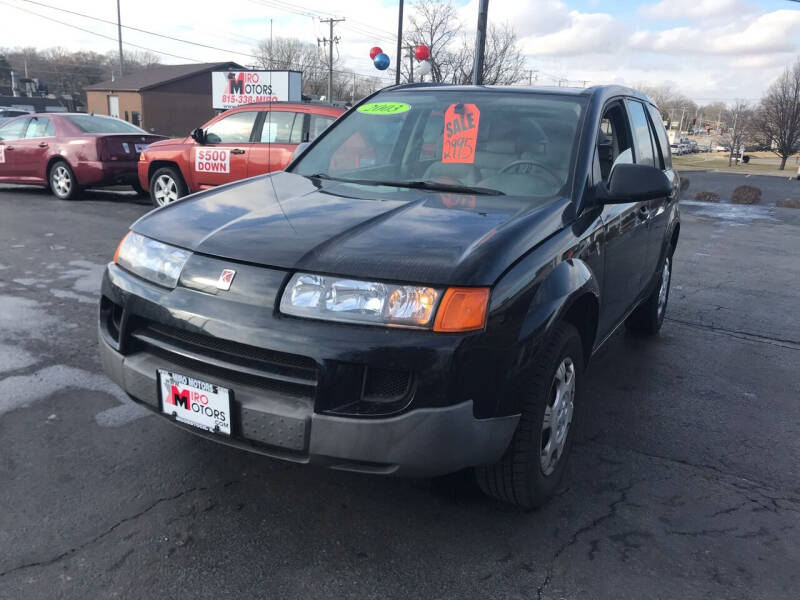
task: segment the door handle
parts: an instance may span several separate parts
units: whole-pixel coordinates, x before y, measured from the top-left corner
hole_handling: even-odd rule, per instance
[[[245,150],[236,148],[238,149],[233,149],[231,150],[231,154],[244,154],[245,152]]]
[[[49,144],[45,142],[42,142],[38,144],[39,149],[40,148],[45,148],[49,146]]]
[[[12,146],[5,146],[6,151],[10,151],[14,150],[14,147]]]

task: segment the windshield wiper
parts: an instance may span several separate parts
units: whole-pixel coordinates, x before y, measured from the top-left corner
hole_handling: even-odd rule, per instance
[[[428,180],[420,180],[402,181],[355,179],[333,177],[324,173],[316,173],[307,177],[313,178],[330,180],[361,185],[384,186],[398,187],[416,189],[422,189],[484,195],[505,195],[504,192],[495,189],[475,186],[468,186],[460,184],[453,184]]]
[[[490,188],[463,185],[427,180],[415,180],[413,181],[380,181],[375,183],[381,185],[387,185],[399,187],[404,187],[416,189],[424,189],[444,191],[449,191],[457,193],[464,193],[486,195],[506,195],[502,191]]]

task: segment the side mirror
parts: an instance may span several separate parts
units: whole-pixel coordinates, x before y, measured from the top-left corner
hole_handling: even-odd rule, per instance
[[[621,163],[612,168],[607,186],[603,184],[598,185],[598,202],[604,204],[617,204],[652,200],[669,196],[672,190],[669,180],[662,170],[652,166],[626,163]]]
[[[297,146],[294,151],[291,160],[293,161],[301,154],[302,154],[309,145],[309,142],[302,142],[297,145]]]
[[[190,132],[190,137],[195,140],[199,144],[205,144],[206,138],[204,130],[201,128],[196,128]]]

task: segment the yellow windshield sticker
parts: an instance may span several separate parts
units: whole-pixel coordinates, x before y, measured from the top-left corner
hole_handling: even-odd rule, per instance
[[[390,115],[402,113],[407,111],[411,108],[409,104],[397,102],[376,102],[362,105],[357,110],[358,112],[376,115]]]

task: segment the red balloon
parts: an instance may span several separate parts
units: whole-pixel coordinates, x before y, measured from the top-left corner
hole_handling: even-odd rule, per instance
[[[381,48],[377,46],[373,47],[372,47],[369,54],[370,58],[374,60],[375,56],[383,52]]]
[[[420,44],[415,48],[414,53],[415,57],[420,61],[427,60],[430,56],[430,52],[429,48],[425,45]]]

